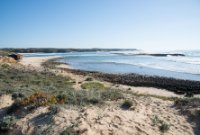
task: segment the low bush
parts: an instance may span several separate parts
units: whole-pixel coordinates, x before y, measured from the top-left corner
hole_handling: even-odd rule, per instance
[[[14,99],[26,97],[25,96],[23,93],[19,92],[14,92],[12,95],[13,100]]]
[[[156,114],[152,119],[153,126],[158,125],[160,122],[160,120]]]
[[[12,130],[14,125],[16,122],[16,118],[13,116],[7,116],[3,117],[0,121],[0,131],[3,131],[1,132],[5,131],[8,132],[6,131]]]
[[[22,100],[22,102],[21,102],[23,106],[31,105],[36,107],[50,105],[48,104],[53,104],[57,103],[57,101],[56,97],[50,94],[49,94],[42,92],[37,92],[32,95]]]
[[[65,129],[60,135],[75,135],[76,134],[72,127],[69,127]]]
[[[164,133],[165,132],[166,132],[170,129],[170,125],[164,122],[160,124],[162,125],[159,126],[160,131]]]
[[[93,78],[92,77],[88,77],[84,80],[87,81],[93,81]]]
[[[19,93],[23,94],[24,96],[28,96],[33,94],[36,90],[40,90],[45,92],[48,93],[52,93],[54,94],[59,92],[60,91],[64,91],[69,89],[73,89],[72,85],[73,86],[74,85],[73,80],[70,79],[72,78],[62,76],[60,75],[56,75],[53,73],[46,71],[38,72],[38,71],[23,69],[23,67],[16,68],[12,66],[13,67],[10,66],[9,70],[0,66],[0,94],[13,94],[13,98],[15,98],[20,97]]]
[[[58,105],[51,105],[49,108],[50,113],[53,115],[57,114],[59,112],[60,108]]]
[[[170,125],[164,121],[160,119],[156,114],[152,119],[153,125],[154,126],[158,126],[160,131],[164,133],[168,131],[170,129]]]
[[[101,83],[97,82],[87,82],[89,83],[85,83],[81,85],[82,90],[83,89],[94,90],[103,90],[107,88]]]
[[[200,107],[200,98],[179,98],[181,99],[176,99],[174,102],[176,106],[181,108],[184,107]]]
[[[111,101],[120,99],[124,98],[123,93],[118,90],[114,90],[110,89],[112,90],[83,90],[77,91],[71,90],[65,91],[57,95],[57,102],[63,104],[76,105],[80,106],[79,105],[95,104],[102,104],[104,100],[105,101]]]
[[[2,64],[1,67],[5,69],[9,68],[10,66],[7,64]]]
[[[65,103],[67,99],[67,95],[65,94],[60,94],[56,96],[58,103],[63,104]]]
[[[57,101],[56,97],[50,94],[49,94],[42,92],[37,92],[25,98],[16,100],[12,106],[8,109],[7,113],[9,114],[13,114],[17,112],[21,112],[22,114],[22,116],[24,112],[29,111],[38,107],[43,106],[55,104],[57,103]]]
[[[124,97],[123,93],[121,92],[123,91],[112,89],[109,90],[101,91],[101,98],[104,100],[109,100],[113,101],[114,100],[123,99]]]

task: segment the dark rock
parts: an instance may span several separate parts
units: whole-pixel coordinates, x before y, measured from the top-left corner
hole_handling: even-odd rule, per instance
[[[165,53],[161,54],[149,54],[143,53],[141,54],[137,54],[140,55],[144,55],[155,56],[160,57],[173,56],[186,56],[183,54],[177,54],[179,53],[172,54],[168,53],[170,54]]]
[[[115,54],[125,56],[132,56],[143,55],[150,56],[161,57],[174,56],[186,56],[184,54],[174,53],[175,54],[169,53],[157,53],[153,54],[149,53],[145,53],[133,54],[117,53],[112,53]]]
[[[19,54],[11,54],[7,56],[10,57],[16,60],[17,61],[21,60],[23,56]]]

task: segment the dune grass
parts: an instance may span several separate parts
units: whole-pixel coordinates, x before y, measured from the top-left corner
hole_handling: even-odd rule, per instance
[[[8,94],[21,93],[24,95],[30,95],[35,92],[38,91],[43,91],[45,92],[55,94],[60,92],[58,91],[64,91],[69,89],[73,89],[72,87],[73,83],[71,79],[69,77],[65,77],[53,74],[54,73],[48,72],[44,72],[46,71],[40,72],[32,70],[26,70],[22,68],[16,68],[8,66],[0,65],[0,94]]]
[[[170,129],[170,124],[169,124],[163,120],[162,120],[156,115],[154,115],[152,119],[153,126],[157,126],[161,132],[165,133],[166,132]]]
[[[175,105],[181,107],[194,107],[192,108],[196,107],[200,107],[200,98],[181,98],[183,99],[179,99],[175,100]]]
[[[88,77],[84,80],[87,81],[92,81],[95,80],[91,77]]]
[[[16,68],[12,66],[0,66],[0,94],[12,94],[13,99],[15,99],[15,103],[11,106],[9,110],[10,114],[14,114],[17,109],[24,110],[23,108],[28,108],[33,109],[42,106],[57,104],[65,104],[78,106],[82,106],[90,104],[97,105],[101,104],[105,101],[109,101],[116,100],[124,98],[123,93],[119,90],[107,89],[102,83],[96,82],[88,82],[81,85],[84,90],[77,91],[72,88],[74,84],[71,78],[53,74],[55,73],[42,71],[42,72],[20,68]]]
[[[88,83],[83,83],[81,86],[82,89],[88,89],[93,90],[91,89],[96,90],[103,90],[107,89],[104,85],[104,84],[97,82],[86,82]]]

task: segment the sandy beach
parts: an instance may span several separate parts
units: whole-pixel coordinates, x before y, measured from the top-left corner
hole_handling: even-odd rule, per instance
[[[42,57],[24,57],[20,62],[22,65],[35,67],[36,68],[42,68],[41,65],[42,63],[50,59],[59,58],[58,56],[51,56],[45,57],[46,56]]]

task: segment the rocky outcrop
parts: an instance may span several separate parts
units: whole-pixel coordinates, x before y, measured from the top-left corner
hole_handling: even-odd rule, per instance
[[[23,57],[22,55],[18,54],[11,54],[7,56],[10,57],[16,60],[17,61],[21,60]]]
[[[15,63],[23,58],[23,55],[22,55],[15,53],[4,51],[0,50],[0,64],[13,63]]]
[[[154,53],[152,54],[146,53],[132,54],[118,53],[112,53],[115,54],[125,56],[135,56],[139,55],[146,56],[150,56],[161,57],[174,56],[186,56],[184,54],[174,53]]]
[[[144,55],[155,56],[160,57],[173,56],[186,56],[183,54],[179,54],[177,53],[173,54],[169,53],[168,55],[168,53],[160,54],[149,54],[143,53],[141,54],[137,54],[140,55]]]

